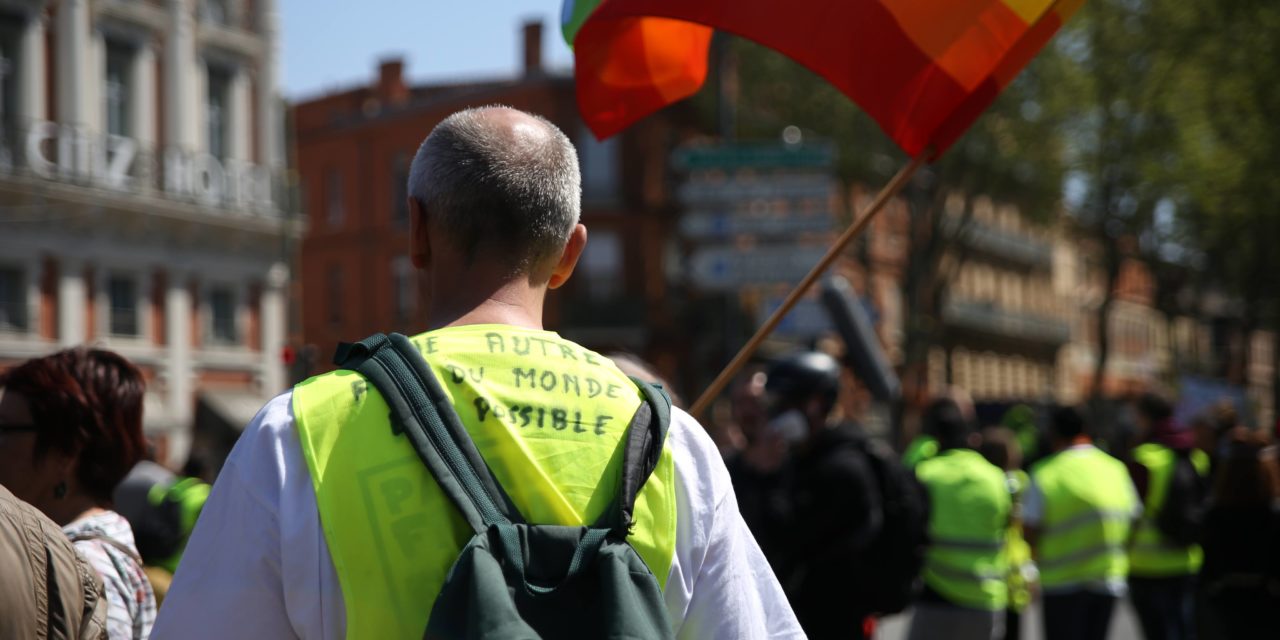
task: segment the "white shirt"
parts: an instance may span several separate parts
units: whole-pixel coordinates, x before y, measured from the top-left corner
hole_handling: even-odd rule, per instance
[[[334,640],[345,637],[345,608],[336,573],[321,528],[315,494],[293,419],[291,391],[271,400],[246,428],[224,465],[189,542],[152,634],[153,639],[293,638]],[[805,637],[779,584],[740,515],[729,475],[713,442],[698,423],[686,413],[675,408],[667,437],[675,466],[677,509],[676,545],[664,596],[672,623],[681,638],[801,638]]]

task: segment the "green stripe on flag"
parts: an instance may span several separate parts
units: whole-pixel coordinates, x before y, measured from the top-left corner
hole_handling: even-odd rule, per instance
[[[572,49],[576,34],[588,17],[599,5],[604,0],[564,0],[562,7],[561,21],[563,38]]]

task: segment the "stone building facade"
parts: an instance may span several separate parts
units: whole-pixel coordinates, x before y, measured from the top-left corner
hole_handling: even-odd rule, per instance
[[[284,181],[283,111],[277,90],[278,27],[275,0],[0,0],[0,367],[71,345],[94,344],[116,350],[136,362],[148,378],[145,424],[162,460],[181,465],[194,440],[216,460],[256,408],[287,385],[281,356],[287,321],[287,245],[298,233]]]

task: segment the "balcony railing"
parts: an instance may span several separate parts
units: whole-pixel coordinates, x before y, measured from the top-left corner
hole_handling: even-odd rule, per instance
[[[943,223],[943,228],[949,234],[958,234],[958,240],[977,250],[1014,262],[1034,267],[1047,268],[1051,266],[1052,248],[1049,243],[1023,235],[1009,232],[976,220],[968,220],[960,230],[961,221],[954,217],[947,217]]]
[[[991,303],[965,300],[948,300],[943,309],[943,319],[950,325],[990,334],[1024,340],[1059,345],[1067,343],[1070,339],[1070,326],[1065,320],[1017,311],[1003,309]]]

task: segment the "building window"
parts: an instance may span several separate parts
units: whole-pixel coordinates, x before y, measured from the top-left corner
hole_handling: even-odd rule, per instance
[[[6,162],[11,159],[11,150],[17,141],[18,131],[21,124],[18,119],[19,78],[21,43],[23,24],[17,18],[3,15],[0,19],[0,150]]]
[[[113,275],[108,278],[107,287],[107,293],[109,309],[108,318],[108,333],[117,336],[136,336],[140,335],[138,307],[138,290],[136,280],[130,277],[121,275]]]
[[[331,227],[338,227],[342,225],[345,215],[343,199],[343,191],[342,174],[338,169],[330,167],[326,172],[324,185],[325,193],[325,209],[327,225]]]
[[[208,73],[206,108],[208,147],[208,153],[221,160],[225,160],[229,146],[230,128],[230,101],[229,97],[231,81],[230,73],[225,70],[209,66]]]
[[[409,224],[408,189],[407,185],[409,169],[409,161],[405,152],[401,151],[394,156],[392,166],[393,188],[391,192],[393,196],[392,221],[394,226],[401,229],[408,228]]]
[[[25,275],[22,269],[13,267],[0,267],[0,330],[25,332],[28,328],[27,301],[25,281]]]
[[[334,327],[341,327],[343,320],[343,311],[345,303],[343,287],[343,269],[338,265],[331,265],[327,274],[328,311],[330,324]]]
[[[104,93],[106,115],[107,133],[120,136],[129,136],[129,99],[131,82],[130,69],[134,53],[132,49],[116,43],[108,43],[107,48],[106,75]]]
[[[223,26],[229,24],[229,17],[230,13],[227,0],[202,0],[201,5],[201,17],[204,21]]]
[[[614,231],[604,230],[593,233],[585,248],[581,258],[582,263],[580,272],[585,278],[586,291],[589,297],[596,300],[608,300],[618,297],[622,291],[623,264],[624,252],[620,236]]]
[[[619,162],[618,135],[599,142],[590,131],[583,127],[577,143],[581,172],[583,198],[591,200],[607,200],[616,198],[618,194],[618,166]]]
[[[228,286],[216,286],[211,289],[209,296],[210,316],[210,342],[222,345],[228,345],[237,344],[239,339],[236,315],[237,308],[235,292]]]
[[[409,256],[398,256],[392,262],[393,302],[393,309],[394,317],[398,320],[406,320],[414,310],[415,292],[416,288],[415,271]]]

